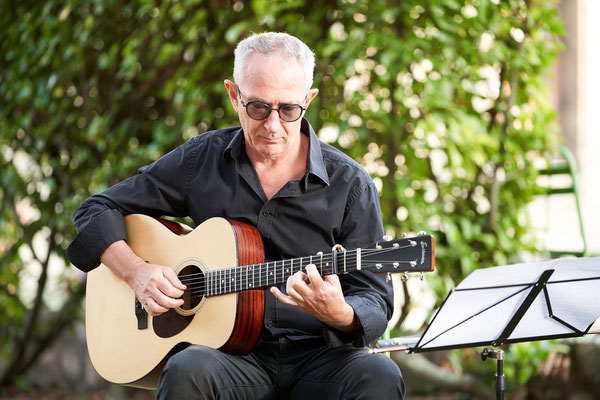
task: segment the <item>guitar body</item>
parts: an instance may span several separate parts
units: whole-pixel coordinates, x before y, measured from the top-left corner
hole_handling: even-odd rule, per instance
[[[250,351],[258,339],[262,325],[264,293],[263,289],[250,290],[216,296],[201,296],[201,300],[195,301],[156,317],[148,316],[136,300],[133,290],[103,264],[88,273],[86,300],[86,334],[89,353],[94,367],[102,377],[112,382],[147,388],[155,388],[159,375],[169,356],[191,344],[198,344],[232,353],[244,353]],[[177,274],[186,269],[201,275],[207,271],[263,262],[263,250],[260,236],[254,227],[239,222],[218,218],[208,220],[189,233],[182,235],[172,229],[175,224],[162,223],[151,217],[135,214],[126,217],[128,243],[135,253],[147,262],[172,267]]]

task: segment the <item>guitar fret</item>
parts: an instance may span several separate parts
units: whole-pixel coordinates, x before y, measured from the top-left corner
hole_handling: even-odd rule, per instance
[[[233,288],[232,292],[233,291],[236,291],[240,289],[238,286],[239,279],[237,279],[238,277],[238,273],[232,267],[231,270],[231,284]]]
[[[209,270],[207,274],[206,274],[205,293],[206,296],[210,296],[211,295],[210,288],[211,290],[210,284],[211,286],[211,275]]]
[[[283,259],[282,262],[280,269],[281,271],[281,280],[278,280],[278,282],[283,282],[284,280],[284,272],[285,264]]]
[[[320,256],[320,264],[321,276],[323,276],[323,253],[321,252],[319,252],[316,254]]]
[[[225,293],[225,289],[227,284],[227,278],[226,276],[227,272],[228,271],[224,270],[223,271],[221,274],[221,283],[219,289],[219,294],[221,294]]]

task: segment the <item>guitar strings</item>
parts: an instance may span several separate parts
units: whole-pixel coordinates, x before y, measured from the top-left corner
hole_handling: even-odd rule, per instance
[[[260,267],[265,266],[265,274],[268,268],[272,268],[276,270],[279,268],[291,268],[295,269],[300,267],[304,267],[310,263],[311,255],[304,257],[287,260],[273,261],[247,265],[231,267],[219,270],[210,270],[209,273],[221,273],[221,275],[227,275],[231,276],[232,273],[239,275],[246,273],[256,274],[250,270],[256,267]],[[206,273],[202,272],[187,274],[181,275],[182,281],[190,282],[194,281],[197,277],[205,277]],[[363,260],[362,264],[373,264],[391,262],[388,260]],[[346,262],[352,263],[359,258],[353,254],[348,255],[350,256],[346,256]],[[386,252],[389,250],[372,250],[363,252],[363,256],[367,256],[371,253],[377,253]],[[330,255],[323,255],[323,261],[328,263],[333,261],[333,257]],[[304,261],[305,258],[308,263],[300,265],[294,265],[294,260],[299,262]],[[318,260],[314,260],[321,264],[321,256],[312,256]],[[407,264],[412,261],[397,261],[398,263]],[[285,265],[286,261],[290,261],[290,266]],[[333,272],[331,266],[328,272]],[[338,265],[342,260],[343,259],[338,259]],[[277,263],[281,263],[282,265],[278,267]],[[321,265],[317,268],[323,269]],[[388,249],[392,251],[397,249]],[[186,278],[192,278],[187,281]],[[271,266],[268,264],[274,264]]]
[[[272,268],[297,268],[298,266],[294,265],[294,261],[299,261],[306,259],[307,263],[302,265],[303,268],[310,263],[311,256],[302,257],[286,260],[273,261],[226,268],[219,270],[209,270],[213,273],[221,271],[225,275],[232,272],[237,274],[247,272],[246,270],[251,270],[252,268],[265,266],[266,268],[270,268],[269,264],[274,264]],[[381,250],[367,250],[366,252],[362,252],[362,260],[361,264],[366,264],[389,263],[389,260],[365,260],[364,257],[372,253],[378,253],[387,252],[388,248]],[[195,277],[205,277],[205,272],[197,272],[199,273],[184,274],[180,276],[182,283],[194,281]],[[352,263],[358,259],[357,255],[351,254],[346,256],[346,262]],[[328,263],[333,261],[333,257],[330,255],[324,255],[322,259],[324,262]],[[316,259],[313,263],[317,262],[321,264],[321,256],[315,255],[311,257]],[[402,264],[407,264],[412,261],[395,261]],[[291,266],[285,266],[285,263],[289,261]],[[338,258],[338,264],[344,259],[342,258]],[[276,263],[281,263],[283,266],[277,266]],[[398,250],[396,248],[388,250]],[[318,268],[322,268],[320,264]],[[185,279],[190,278],[189,281]]]
[[[219,270],[211,270],[206,273],[200,272],[180,275],[180,280],[187,286],[186,290],[192,297],[203,296],[211,296],[253,289],[252,281],[256,281],[257,273],[256,269],[261,270],[258,274],[259,287],[264,287],[284,282],[286,278],[306,267],[309,263],[318,264],[322,275],[328,275],[333,273],[333,266],[323,267],[323,263],[333,263],[333,254],[307,256],[298,258],[232,267]],[[407,246],[375,250],[361,249],[361,258],[377,253],[384,253],[414,246],[406,245]],[[355,249],[346,253],[345,262],[353,264],[358,259]],[[361,265],[370,264],[372,265],[391,262],[387,260],[368,260],[362,259]],[[343,253],[339,253],[337,258],[338,264],[338,274],[342,271],[339,264],[344,262]],[[399,264],[409,264],[413,261],[395,261]],[[285,265],[285,261],[289,261],[289,266]],[[261,284],[263,275],[265,284]],[[356,270],[354,266],[349,272]],[[209,287],[205,287],[208,281]],[[293,264],[297,261],[298,265]]]
[[[208,276],[199,276],[192,280],[185,282],[187,289],[193,291],[193,294],[203,293],[206,291],[208,295],[228,293],[260,287],[264,287],[284,282],[290,276],[301,269],[300,266],[296,267],[287,267],[285,271],[274,265],[274,271],[262,271],[258,273],[258,284],[257,281],[257,272],[245,269],[235,270],[230,270],[230,273],[224,272],[217,275],[213,273]],[[326,275],[333,274],[333,269],[329,268],[325,268],[321,275]],[[407,261],[398,264],[409,264]],[[209,285],[207,289],[206,285],[207,281]],[[353,272],[353,268],[348,272]]]

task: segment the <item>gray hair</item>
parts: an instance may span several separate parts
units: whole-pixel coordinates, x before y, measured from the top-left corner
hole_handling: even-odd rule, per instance
[[[234,68],[233,75],[234,79],[238,84],[242,82],[246,66],[246,62],[250,55],[256,52],[264,53],[268,55],[278,54],[283,55],[286,60],[293,58],[297,60],[304,71],[308,89],[312,87],[315,62],[315,55],[307,45],[297,38],[286,33],[270,32],[254,34],[238,43],[234,53]]]

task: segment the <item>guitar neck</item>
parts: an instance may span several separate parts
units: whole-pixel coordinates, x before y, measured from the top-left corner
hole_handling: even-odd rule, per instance
[[[214,296],[230,293],[267,287],[286,282],[288,278],[297,272],[303,270],[310,264],[315,264],[321,276],[351,272],[360,269],[360,248],[342,253],[319,254],[311,256],[290,259],[209,271],[206,275],[205,297]]]
[[[432,271],[434,267],[434,242],[433,237],[425,235],[417,237],[401,239],[347,251],[340,246],[335,246],[333,252],[326,254],[320,252],[315,255],[278,261],[260,263],[208,271],[184,276],[180,274],[183,283],[190,286],[193,295],[211,297],[231,293],[268,287],[286,282],[288,278],[299,271],[303,271],[310,264],[314,264],[321,276],[336,274],[344,274],[360,270],[370,270],[376,273],[422,272]]]

